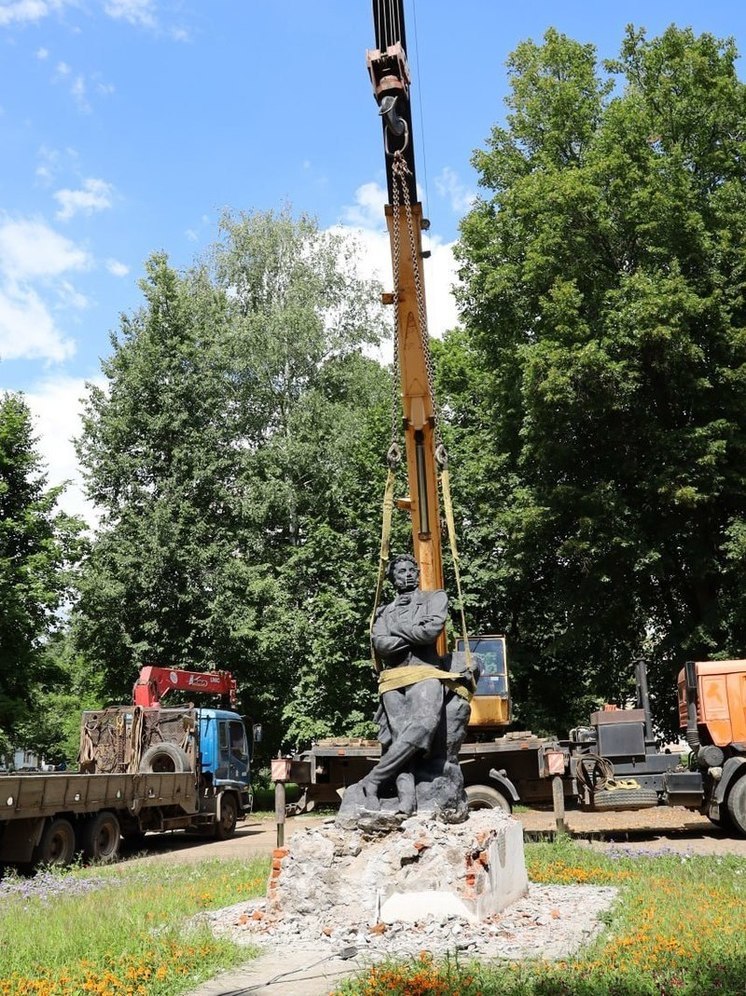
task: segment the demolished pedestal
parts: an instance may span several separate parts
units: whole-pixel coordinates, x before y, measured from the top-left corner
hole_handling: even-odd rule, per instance
[[[275,854],[267,897],[275,914],[317,914],[344,909],[348,920],[363,923],[417,922],[430,918],[459,917],[476,922],[502,910],[525,895],[528,890],[521,825],[502,810],[474,811],[467,821],[457,824],[444,824],[420,815],[406,819],[399,828],[382,835],[372,835],[358,829],[349,830],[330,823],[294,834],[288,847]]]

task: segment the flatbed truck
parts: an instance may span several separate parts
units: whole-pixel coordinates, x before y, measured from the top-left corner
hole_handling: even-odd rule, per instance
[[[251,811],[250,744],[242,718],[230,708],[161,707],[161,697],[171,688],[213,692],[225,696],[227,707],[235,700],[235,683],[228,672],[191,672],[178,669],[144,668],[135,686],[132,705],[84,712],[81,725],[79,772],[9,773],[0,775],[0,864],[69,864],[79,852],[88,860],[111,860],[117,856],[121,838],[140,838],[149,831],[193,830],[224,840],[234,833],[237,821]]]

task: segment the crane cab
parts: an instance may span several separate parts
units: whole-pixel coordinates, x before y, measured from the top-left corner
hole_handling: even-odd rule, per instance
[[[468,641],[471,652],[480,658],[482,670],[471,704],[471,713],[469,728],[482,730],[507,727],[511,720],[509,679],[507,669],[506,640],[503,635],[486,634],[469,637]],[[464,651],[464,639],[458,639],[456,649]]]

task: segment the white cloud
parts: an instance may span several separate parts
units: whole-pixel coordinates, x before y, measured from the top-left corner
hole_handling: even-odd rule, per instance
[[[75,77],[70,88],[70,92],[79,108],[79,109],[88,114],[91,110],[91,106],[87,99],[87,92],[85,78],[80,74]]]
[[[112,18],[124,20],[131,24],[152,28],[156,25],[152,0],[109,0],[104,7],[106,13]]]
[[[70,270],[85,270],[90,264],[90,257],[86,252],[66,237],[58,233],[41,220],[23,219],[15,221],[0,218],[0,270],[5,277],[14,281],[20,281],[36,278],[54,277]]]
[[[111,258],[106,261],[106,268],[109,273],[117,277],[123,277],[129,274],[130,270],[129,266],[122,262],[112,258]]]
[[[60,362],[72,356],[75,350],[74,341],[63,337],[47,307],[35,290],[9,283],[0,288],[0,360],[27,359],[43,359]]]
[[[90,305],[87,297],[76,289],[69,281],[63,280],[58,285],[56,289],[60,308],[72,308],[78,310],[84,310]]]
[[[455,213],[460,215],[464,214],[472,208],[476,197],[475,193],[464,185],[455,170],[450,167],[446,166],[435,180],[435,185],[438,193],[450,203],[451,208]]]
[[[24,219],[15,221],[5,218],[0,221],[0,268],[4,274],[14,279],[44,276],[55,276],[71,269],[82,269],[88,266],[90,261],[86,252],[78,247],[70,240],[56,232],[42,220]]]
[[[41,47],[36,51],[36,58],[42,61],[47,59],[49,55],[49,51],[45,48]]]
[[[342,212],[342,220],[344,224],[357,228],[378,230],[385,225],[384,207],[387,201],[387,191],[376,182],[369,182],[358,187],[355,193],[355,204],[344,208]]]
[[[57,63],[56,69],[56,73],[58,77],[65,77],[69,76],[71,72],[71,68],[68,64],[63,61]]]
[[[39,21],[54,11],[62,8],[67,0],[11,0],[0,5],[0,26],[6,26],[10,24]]]
[[[59,507],[69,513],[83,516],[91,526],[95,526],[98,518],[94,508],[84,497],[82,478],[72,440],[81,433],[82,398],[86,393],[85,380],[66,376],[45,379],[33,387],[25,396],[34,417],[39,441],[39,448],[47,467],[49,486],[57,485],[67,480],[71,482],[59,500]],[[104,381],[100,379],[95,382],[104,387]]]
[[[87,253],[73,242],[56,232],[42,221],[31,219],[13,220],[0,216],[0,358],[4,360],[26,358],[60,362],[74,354],[75,345],[58,327],[50,308],[34,284],[38,282],[48,285],[57,296],[57,308],[79,308],[87,306],[87,300],[64,276],[70,272],[87,268],[91,262]]]
[[[80,212],[87,215],[110,208],[112,204],[113,186],[102,179],[90,178],[83,181],[82,188],[77,190],[62,189],[54,193],[54,197],[60,205],[60,209],[55,216],[60,220],[69,220]]]

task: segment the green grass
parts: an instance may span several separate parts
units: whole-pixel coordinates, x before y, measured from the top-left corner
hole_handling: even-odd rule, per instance
[[[106,996],[177,996],[223,969],[249,959],[254,951],[213,937],[206,925],[189,926],[187,920],[201,910],[219,908],[265,893],[269,861],[260,858],[252,861],[209,861],[177,865],[124,862],[113,866],[42,873],[33,879],[7,878],[0,884],[0,994],[33,994],[37,996],[68,996],[75,993],[96,993]]]
[[[525,850],[530,880],[543,883],[615,885],[620,889],[619,899],[608,915],[606,928],[598,939],[574,957],[557,963],[535,961],[468,964],[452,959],[436,963],[426,956],[417,963],[408,965],[391,963],[371,969],[341,987],[339,992],[353,996],[570,996],[741,996],[746,993],[746,860],[734,857],[687,857],[670,854],[634,856],[621,847],[609,855],[563,840],[553,844],[527,844]]]

